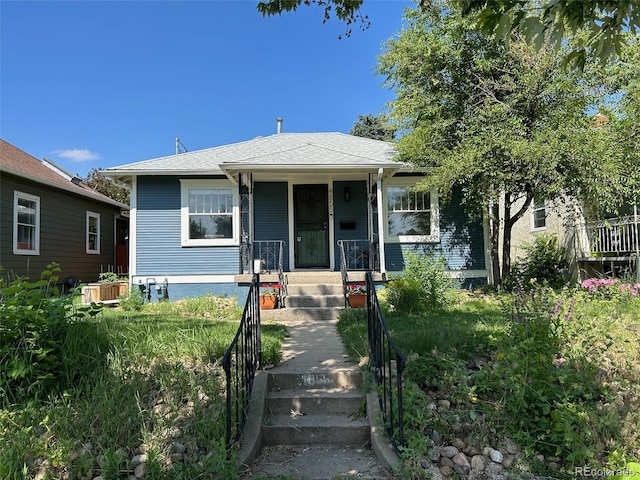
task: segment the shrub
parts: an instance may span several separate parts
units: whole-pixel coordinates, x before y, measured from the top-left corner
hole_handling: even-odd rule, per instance
[[[536,237],[534,242],[524,247],[527,254],[524,259],[513,264],[510,276],[505,283],[505,290],[512,291],[519,286],[527,290],[531,289],[536,284],[550,287],[556,289],[561,288],[566,282],[566,272],[568,272],[568,263],[566,259],[566,249],[558,245],[557,236],[550,234],[544,234]]]
[[[387,285],[387,299],[396,311],[403,313],[419,312],[431,308],[443,308],[456,302],[457,294],[457,281],[446,274],[446,260],[442,257],[438,257],[432,254],[420,255],[413,252],[407,252],[405,268],[401,275]]]
[[[37,397],[56,385],[58,381],[57,375],[62,369],[63,345],[67,334],[69,323],[84,316],[87,311],[98,313],[90,308],[78,309],[73,307],[73,298],[69,296],[61,297],[57,288],[58,274],[61,270],[57,264],[52,263],[43,271],[39,280],[31,283],[28,278],[16,278],[8,286],[0,285],[0,317],[3,321],[0,325],[0,391],[6,402],[18,402],[27,398]]]

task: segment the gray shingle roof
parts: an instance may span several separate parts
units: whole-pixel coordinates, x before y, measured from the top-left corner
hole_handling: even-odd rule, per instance
[[[104,171],[115,175],[140,174],[208,173],[213,174],[245,169],[258,170],[309,168],[322,169],[350,168],[348,169],[399,168],[403,165],[393,160],[398,153],[393,143],[353,136],[340,133],[282,133],[264,137],[259,137],[248,141],[153,159],[115,167],[108,168]]]

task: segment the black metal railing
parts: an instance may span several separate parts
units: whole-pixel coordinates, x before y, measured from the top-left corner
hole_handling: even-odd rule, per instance
[[[340,268],[342,280],[344,301],[345,307],[349,307],[348,295],[354,287],[360,286],[364,286],[363,281],[352,281],[349,277],[349,271],[369,271],[373,268],[375,264],[373,260],[376,256],[376,246],[367,240],[338,240],[337,244],[339,248],[340,264]]]
[[[341,262],[343,258],[347,270],[366,271],[376,270],[378,266],[377,256],[378,244],[367,239],[359,239],[357,240],[338,240],[337,243],[340,249]]]
[[[226,426],[225,443],[228,448],[239,439],[247,417],[247,411],[252,392],[254,379],[261,363],[261,332],[259,298],[259,275],[254,273],[240,324],[235,337],[223,356],[222,364],[226,377]]]
[[[365,281],[367,296],[367,309],[368,337],[370,360],[370,367],[375,381],[378,386],[378,398],[383,420],[388,434],[395,448],[404,445],[403,393],[402,377],[406,363],[404,355],[394,343],[384,321],[383,315],[380,307],[371,273],[367,271]]]
[[[285,308],[287,293],[287,287],[286,278],[284,274],[284,249],[286,242],[278,240],[267,240],[263,241],[254,241],[252,249],[253,262],[260,261],[260,271],[275,274],[277,274],[279,287],[278,289],[278,308]]]

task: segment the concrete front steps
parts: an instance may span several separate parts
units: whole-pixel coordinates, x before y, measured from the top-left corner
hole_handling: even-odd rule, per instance
[[[291,272],[285,273],[287,295],[285,299],[285,307],[273,310],[265,310],[261,312],[262,317],[266,319],[283,322],[292,321],[324,321],[337,319],[340,312],[345,306],[342,283],[341,272],[307,271],[304,272]],[[277,282],[277,275],[263,274],[260,278],[260,283]],[[364,273],[351,273],[349,277],[351,281],[364,281]]]
[[[366,417],[366,398],[364,392],[359,388],[362,378],[361,372],[355,371],[300,374],[269,374],[265,416],[262,428],[264,445],[296,445],[329,444],[352,445],[362,447],[368,445],[370,440],[370,425]]]
[[[388,472],[397,466],[398,459],[379,423],[380,415],[376,393],[365,394],[363,387],[363,372],[349,360],[336,328],[337,317],[344,307],[341,272],[286,272],[287,294],[284,308],[260,311],[262,320],[282,323],[288,327],[289,335],[283,345],[283,358],[281,364],[256,376],[253,395],[238,458],[239,467],[244,473],[239,478],[279,477],[310,480],[330,480],[341,477],[368,479],[393,478]],[[277,275],[261,274],[259,283],[278,283]],[[349,281],[364,281],[364,273],[349,274]]]

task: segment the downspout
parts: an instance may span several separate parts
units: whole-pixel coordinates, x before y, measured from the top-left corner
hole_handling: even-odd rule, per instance
[[[384,234],[385,230],[384,225],[384,216],[382,184],[383,169],[379,168],[378,172],[377,187],[377,198],[378,230],[378,235],[380,263],[380,272],[383,277],[386,277],[386,270],[385,247],[384,249],[385,241]]]
[[[136,274],[137,276],[137,222],[138,218],[137,211],[137,195],[138,189],[137,180],[137,176],[133,176],[132,180],[130,196],[130,206],[129,229],[129,263],[128,267],[129,273],[129,291],[132,292],[133,286],[133,279]]]

